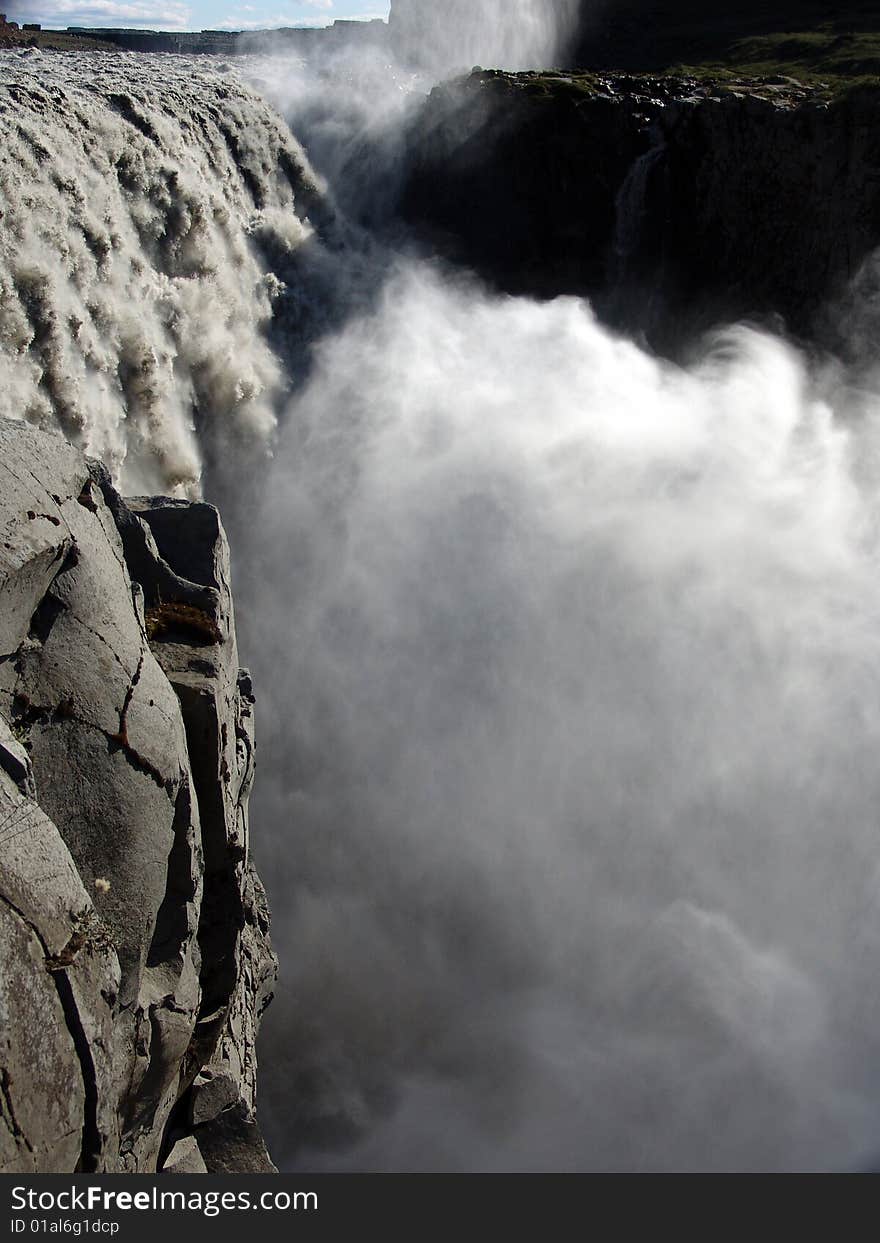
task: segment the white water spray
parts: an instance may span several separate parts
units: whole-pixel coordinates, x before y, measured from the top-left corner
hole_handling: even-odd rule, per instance
[[[0,414],[62,431],[92,455],[103,458],[127,489],[198,492],[203,453],[259,452],[271,436],[284,376],[264,337],[281,281],[257,256],[260,249],[291,258],[311,232],[302,205],[316,193],[301,151],[275,113],[222,67],[172,57],[107,54],[67,57],[1,53],[0,258]]]
[[[282,831],[264,855],[278,891],[291,895],[280,931],[289,984],[269,1020],[264,1097],[280,1159],[309,1168],[479,1170],[849,1168],[880,1146],[874,1096],[880,1053],[875,967],[880,941],[877,808],[880,804],[880,591],[877,569],[877,458],[880,400],[862,392],[857,411],[785,343],[743,327],[717,336],[688,371],[661,363],[602,329],[582,303],[493,299],[416,265],[391,278],[379,308],[322,345],[312,385],[290,412],[252,550],[262,606],[249,637],[273,704],[263,706],[263,766],[256,805]],[[284,547],[286,574],[278,574],[273,549]]]
[[[580,16],[580,0],[479,0],[448,0],[442,5],[427,0],[393,0],[391,11],[392,37],[399,55],[421,66],[438,77],[456,70],[469,70],[475,63],[488,68],[535,69],[554,67],[561,63]]]

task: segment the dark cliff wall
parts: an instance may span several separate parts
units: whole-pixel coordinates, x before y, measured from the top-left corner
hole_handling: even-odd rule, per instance
[[[548,297],[563,293],[593,296],[608,316],[664,334],[682,328],[698,302],[701,318],[780,312],[795,330],[807,331],[819,306],[845,286],[880,238],[880,90],[859,90],[831,103],[821,94],[785,82],[728,84],[604,75],[512,75],[483,72],[435,90],[412,127],[401,212],[442,254],[471,266],[503,291]]]

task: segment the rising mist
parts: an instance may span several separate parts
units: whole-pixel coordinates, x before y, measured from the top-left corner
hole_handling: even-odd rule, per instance
[[[267,1022],[262,1098],[280,1159],[301,1168],[483,1170],[847,1168],[866,1158],[879,1140],[871,1101],[879,1054],[873,976],[880,932],[875,851],[880,740],[876,472],[879,401],[814,368],[789,345],[745,327],[708,340],[688,371],[661,362],[601,329],[584,303],[499,300],[423,265],[405,265],[388,280],[379,308],[321,345],[312,382],[288,414],[253,546],[257,622],[248,635],[264,691],[257,821],[275,826],[262,866],[273,878],[286,986]]]
[[[540,69],[563,63],[566,51],[575,33],[583,6],[580,0],[462,0],[448,0],[441,5],[424,0],[393,0],[390,19],[392,39],[399,59],[419,65],[437,77],[456,70],[469,70],[474,64],[507,69]]]

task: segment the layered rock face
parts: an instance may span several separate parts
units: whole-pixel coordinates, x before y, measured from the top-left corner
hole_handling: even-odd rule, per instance
[[[276,977],[265,896],[248,856],[247,800],[253,773],[253,697],[248,676],[238,665],[226,540],[216,511],[206,504],[145,499],[124,503],[104,469],[58,438],[5,419],[0,424],[0,878],[0,1172],[272,1170],[255,1121],[255,1033]]]
[[[409,142],[409,169],[401,202],[402,214],[445,254],[469,265],[506,292],[553,296],[566,293],[591,296],[612,319],[659,332],[683,331],[697,301],[703,318],[779,311],[796,330],[809,331],[817,308],[847,283],[880,240],[880,91],[863,89],[832,102],[792,81],[746,81],[725,85],[699,80],[604,74],[514,74],[479,72],[434,90],[414,125]]]

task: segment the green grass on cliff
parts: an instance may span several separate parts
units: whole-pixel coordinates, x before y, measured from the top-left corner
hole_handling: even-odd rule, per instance
[[[0,38],[0,50],[4,50],[36,47],[42,50],[59,51],[67,51],[112,50],[106,42],[53,30],[36,32],[16,31],[7,31]]]
[[[734,43],[723,57],[696,64],[677,64],[668,66],[665,72],[720,79],[768,77],[781,74],[796,78],[809,86],[825,87],[830,94],[837,95],[859,86],[880,84],[880,31],[839,34],[833,28],[817,31],[794,31],[749,38]]]
[[[825,82],[827,92],[836,95],[863,84],[880,82],[880,4],[872,0],[748,0],[719,8],[703,0],[615,0],[605,20],[594,23],[578,54],[581,66],[716,79],[791,76],[814,88]]]
[[[668,66],[671,71],[687,70],[716,76],[763,77],[781,74],[799,79],[809,86],[825,86],[830,94],[839,95],[859,86],[880,84],[880,6],[843,3],[823,11],[814,8],[811,15],[798,5],[775,6],[776,20],[768,29],[755,28],[755,32],[735,39],[694,63],[681,63]]]

